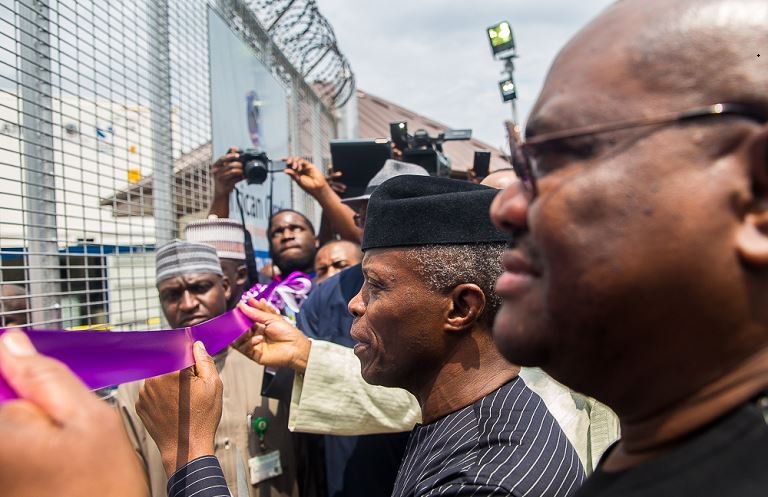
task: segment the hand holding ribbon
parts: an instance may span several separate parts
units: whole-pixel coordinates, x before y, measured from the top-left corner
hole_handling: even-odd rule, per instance
[[[246,304],[242,302],[239,306],[240,310],[256,324],[231,345],[256,362],[265,366],[277,368],[289,367],[300,373],[305,371],[311,344],[310,340],[300,331],[279,315],[274,314],[271,307],[264,301],[257,301],[251,298]]]
[[[236,308],[226,313],[196,326],[168,330],[148,331],[107,331],[25,330],[26,334],[40,353],[63,362],[70,369],[91,389],[95,389],[143,379],[181,370],[195,364],[192,348],[195,341],[201,341],[209,353],[215,355],[253,326],[254,321]],[[257,300],[263,299],[283,306],[292,305],[276,295],[289,292],[298,306],[305,297],[311,285],[309,278],[301,273],[293,273],[285,279],[252,288],[248,294]],[[4,378],[0,377],[0,403],[18,397]],[[7,331],[0,328],[0,335]]]

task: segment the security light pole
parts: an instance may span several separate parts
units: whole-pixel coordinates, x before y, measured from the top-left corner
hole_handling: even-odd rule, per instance
[[[517,126],[518,118],[516,102],[517,98],[516,91],[516,87],[513,76],[514,70],[514,59],[518,55],[513,55],[503,59],[505,64],[505,74],[508,79],[505,81],[509,86],[511,83],[511,90],[514,94],[509,100],[511,104],[512,112],[512,120]],[[505,98],[503,94],[501,98]]]
[[[518,126],[518,119],[516,103],[517,96],[516,89],[516,85],[514,81],[514,59],[518,57],[511,27],[508,21],[503,21],[486,29],[493,56],[496,59],[504,62],[504,71],[501,73],[504,79],[499,82],[500,93],[504,102],[510,102],[512,109],[512,120],[516,129]]]

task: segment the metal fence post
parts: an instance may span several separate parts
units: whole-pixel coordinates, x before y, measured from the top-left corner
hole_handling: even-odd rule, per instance
[[[21,0],[19,4],[20,19],[21,63],[21,80],[23,107],[22,128],[24,177],[25,185],[27,257],[30,302],[33,324],[45,323],[49,327],[58,325],[61,317],[60,306],[58,299],[60,274],[57,238],[56,181],[53,157],[53,121],[51,60],[50,55],[49,8],[46,0]]]
[[[150,4],[152,13],[149,23],[149,31],[151,35],[151,46],[155,55],[150,103],[153,174],[152,196],[156,247],[163,245],[174,238],[177,231],[172,189],[173,173],[173,156],[171,139],[172,125],[169,22],[168,15],[168,0],[153,0]]]
[[[323,164],[323,135],[321,127],[322,104],[317,100],[315,100],[312,105],[312,162],[324,171],[325,171],[325,164]]]
[[[2,31],[6,39],[0,77],[6,83],[0,95],[0,177],[0,248],[2,252],[0,283],[22,283],[27,289],[31,325],[48,328],[91,326],[110,320],[112,325],[143,329],[157,327],[160,315],[153,275],[153,256],[144,254],[153,242],[157,247],[177,235],[181,222],[204,215],[211,196],[210,106],[207,13],[212,7],[285,85],[288,106],[290,154],[309,157],[319,166],[329,163],[327,141],[337,135],[335,105],[342,105],[355,80],[337,46],[318,60],[319,52],[305,49],[334,38],[333,31],[312,0],[261,2],[246,0],[117,0],[104,2],[52,0],[11,0],[2,3],[7,17]],[[296,185],[292,184],[292,203],[315,221],[321,215],[316,203]],[[304,76],[299,68],[311,68],[311,75]]]
[[[289,119],[290,127],[289,132],[291,137],[290,144],[290,151],[291,155],[300,156],[302,151],[301,134],[301,98],[300,94],[301,82],[294,80],[293,79],[290,90],[289,113],[291,114]],[[293,208],[297,208],[298,204],[299,196],[304,193],[295,182],[292,182],[291,197]]]

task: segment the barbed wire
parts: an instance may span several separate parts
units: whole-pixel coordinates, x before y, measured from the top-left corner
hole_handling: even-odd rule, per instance
[[[315,0],[250,0],[248,4],[277,46],[301,73],[307,83],[311,85],[323,100],[329,105],[337,108],[343,106],[353,94],[355,89],[355,80],[349,62],[339,49],[333,28],[319,10]]]

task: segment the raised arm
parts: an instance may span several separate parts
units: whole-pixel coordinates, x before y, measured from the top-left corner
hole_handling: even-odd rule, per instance
[[[285,173],[291,177],[300,187],[318,201],[323,210],[323,214],[331,225],[332,230],[339,234],[341,238],[359,243],[362,238],[362,230],[355,225],[354,212],[350,207],[342,203],[340,197],[333,189],[320,169],[309,161],[300,157],[287,157]]]
[[[209,215],[215,215],[221,218],[229,218],[229,197],[236,184],[244,178],[243,173],[243,166],[239,159],[239,155],[236,147],[231,147],[226,154],[218,158],[216,162],[211,166],[211,171],[214,181],[214,190],[212,202],[209,211]]]

